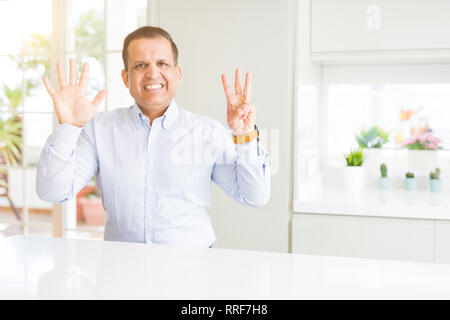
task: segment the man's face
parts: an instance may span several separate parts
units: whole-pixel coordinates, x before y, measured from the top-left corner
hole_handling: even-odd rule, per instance
[[[147,38],[142,38],[131,41],[128,47],[128,70],[122,70],[122,76],[123,80],[131,95],[139,106],[147,111],[154,111],[168,107],[175,95],[179,84],[181,80],[181,70],[179,66],[175,66],[174,59],[170,43],[167,39],[160,37],[155,39]]]

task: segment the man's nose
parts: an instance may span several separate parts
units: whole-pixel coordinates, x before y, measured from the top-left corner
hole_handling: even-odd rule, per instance
[[[154,64],[149,64],[149,65],[146,71],[146,76],[150,78],[156,78],[159,74],[159,68]]]

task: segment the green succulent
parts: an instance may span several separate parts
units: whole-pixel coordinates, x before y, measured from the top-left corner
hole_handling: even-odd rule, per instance
[[[380,165],[381,177],[385,178],[386,176],[387,178],[387,168],[386,163],[385,165],[384,163]]]
[[[440,170],[441,169],[437,168],[434,170],[436,171],[430,172],[430,179],[438,180],[440,177]]]
[[[406,178],[414,178],[415,177],[413,172],[407,172],[406,174]]]
[[[344,154],[347,164],[347,166],[362,166],[363,162],[363,153],[361,149],[356,149],[358,150],[351,150],[350,153],[346,154]]]

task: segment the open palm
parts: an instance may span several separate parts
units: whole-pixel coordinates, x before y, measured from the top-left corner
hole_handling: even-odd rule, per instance
[[[77,83],[77,71],[75,65],[74,59],[70,59],[70,76],[69,83],[68,85],[60,63],[57,63],[58,78],[60,86],[60,90],[56,91],[51,85],[47,77],[43,77],[44,84],[53,101],[56,114],[58,119],[61,124],[66,123],[79,127],[83,126],[94,117],[100,105],[107,95],[105,90],[100,91],[93,100],[91,103],[86,96],[89,72],[89,64],[85,63],[82,72],[79,83]]]
[[[235,74],[235,94],[233,91],[224,73],[221,77],[227,100],[227,122],[234,135],[244,135],[254,130],[255,129],[256,113],[256,107],[250,103],[251,83],[251,74],[247,72],[244,90],[242,87],[241,71],[238,67]]]

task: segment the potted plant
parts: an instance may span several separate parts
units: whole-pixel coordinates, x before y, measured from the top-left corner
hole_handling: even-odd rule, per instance
[[[429,183],[431,192],[439,193],[441,189],[440,170],[439,168],[436,168],[435,171],[431,172],[430,173]]]
[[[83,217],[84,221],[89,225],[104,225],[106,218],[106,212],[103,207],[101,198],[99,190],[95,184],[95,177],[93,182],[81,190],[82,193],[77,195],[77,206],[79,206],[80,212]]]
[[[383,145],[387,143],[389,138],[389,134],[380,127],[376,125],[374,125],[367,129],[365,127],[361,129],[359,133],[355,135],[356,140],[359,146],[363,150],[364,160],[365,166],[372,167],[376,167],[380,164],[381,160],[381,149]]]
[[[417,180],[415,177],[413,172],[407,172],[405,176],[406,176],[405,181],[405,189],[409,191],[411,191],[416,190],[417,186]]]
[[[361,190],[364,182],[364,176],[365,172],[362,166],[363,162],[363,153],[361,149],[351,150],[348,154],[344,154],[347,166],[344,170],[344,174],[342,178],[344,186],[354,190]]]
[[[431,167],[436,167],[438,162],[438,157],[437,150],[442,149],[441,145],[441,140],[433,135],[432,131],[431,130],[417,135],[414,135],[404,142],[403,146],[408,148],[408,160],[410,168],[418,170],[425,170]]]
[[[376,148],[378,149],[388,142],[389,137],[389,133],[385,132],[383,129],[376,125],[374,125],[367,129],[364,128],[360,130],[359,134],[356,134],[355,137],[358,143],[360,148]]]
[[[379,185],[380,189],[385,190],[389,189],[390,185],[390,179],[387,175],[387,167],[384,163],[380,165],[381,178],[380,176],[379,181]]]
[[[76,209],[77,221],[80,222],[84,222],[85,220],[82,209],[81,203],[82,203],[81,199],[86,198],[89,194],[96,193],[97,189],[96,185],[92,182],[90,182],[90,183],[81,189],[78,193],[76,197]]]
[[[0,151],[4,161],[5,165],[17,165],[19,162],[21,157],[22,139],[22,122],[19,116],[13,115],[6,119],[0,118]]]

